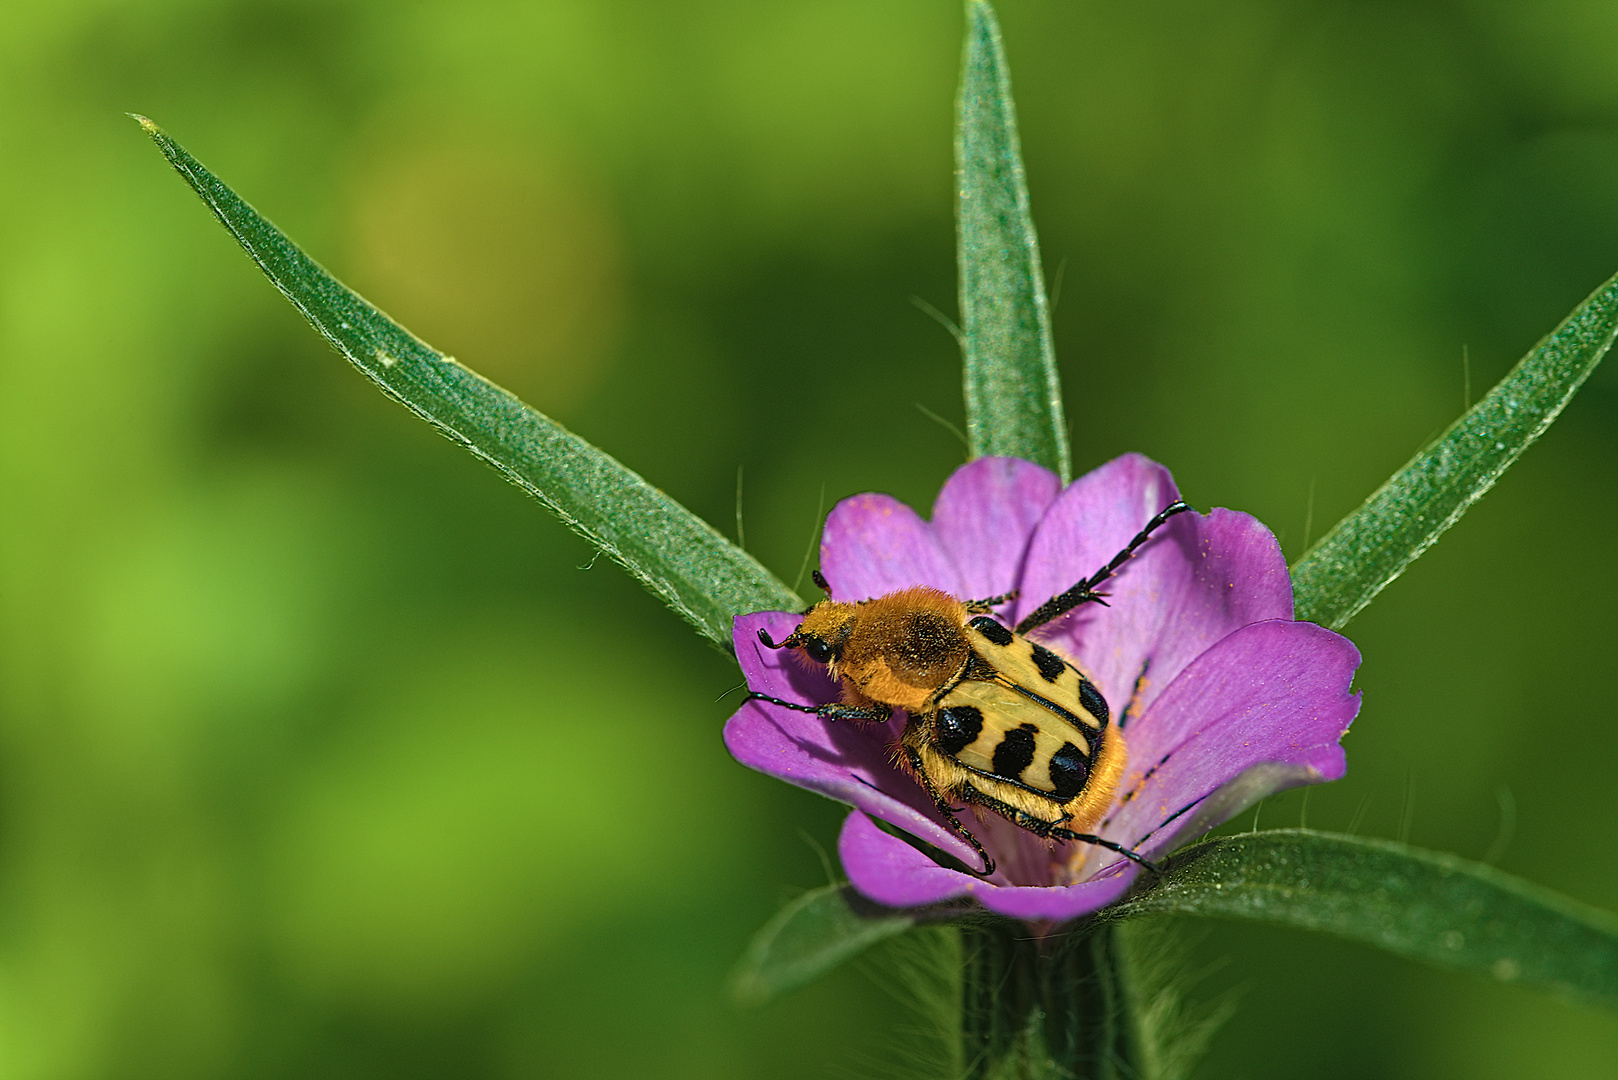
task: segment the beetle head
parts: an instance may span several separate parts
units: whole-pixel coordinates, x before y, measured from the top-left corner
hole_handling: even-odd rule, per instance
[[[857,605],[826,600],[815,605],[805,612],[803,620],[793,632],[779,643],[774,642],[762,628],[758,633],[759,639],[767,647],[773,649],[800,649],[806,658],[818,664],[836,664],[851,633]]]

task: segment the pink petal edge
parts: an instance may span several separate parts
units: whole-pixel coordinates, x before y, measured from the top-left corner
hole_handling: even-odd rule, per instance
[[[868,898],[887,907],[902,908],[925,906],[968,895],[990,910],[1008,917],[1032,921],[1064,922],[1098,910],[1122,897],[1133,884],[1138,868],[1126,862],[1109,875],[1068,886],[1039,887],[998,885],[961,872],[940,867],[909,844],[880,830],[865,814],[856,809],[846,820],[838,844],[840,860],[854,888]]]

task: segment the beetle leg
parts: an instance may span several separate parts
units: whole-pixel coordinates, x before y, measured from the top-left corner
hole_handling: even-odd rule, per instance
[[[1020,590],[1013,589],[1007,593],[981,600],[966,600],[963,605],[968,612],[974,614],[990,614],[993,608],[1017,598]]]
[[[1160,876],[1165,872],[1162,866],[1145,858],[1134,851],[1114,842],[1094,835],[1075,833],[1064,828],[1052,827],[1049,834],[1054,838],[1092,844],[1121,855],[1147,869],[1155,875]]]
[[[751,691],[745,700],[758,700],[796,711],[811,713],[829,720],[851,720],[859,722],[885,722],[893,716],[891,707],[880,703],[867,707],[854,706],[837,703],[828,703],[816,706],[801,704]]]
[[[754,700],[761,701],[792,710],[819,714],[820,706],[812,706],[788,701],[756,692],[749,692],[744,699],[749,701]]]
[[[984,869],[980,871],[969,871],[977,876],[986,878],[994,873],[996,865],[977,838],[954,816],[955,811],[925,771],[919,754],[915,748],[904,745],[903,752],[913,774],[933,800],[943,817],[943,821],[956,835],[969,844],[983,861]],[[964,790],[956,793],[968,802],[974,801],[966,794],[973,791],[969,785],[962,785]]]
[[[892,717],[892,707],[879,703],[866,707],[862,707],[831,703],[820,707],[815,711],[823,718],[830,720],[849,720],[863,723],[874,722],[888,722]]]
[[[1153,532],[1175,515],[1191,509],[1185,502],[1176,500],[1152,518],[1106,566],[1090,577],[1078,582],[1066,591],[1048,600],[1015,627],[1015,633],[1025,634],[1066,614],[1084,603],[1093,601],[1105,604],[1104,594],[1095,593],[1094,588],[1108,579],[1149,539]]]
[[[1065,813],[1055,822],[1047,821],[969,787],[974,802],[1005,817],[1018,826],[1043,839],[1084,842],[1098,846],[1124,856],[1158,875],[1163,873],[1161,866],[1114,842],[1094,835],[1077,833],[1062,827],[1062,823],[1072,819],[1072,813]]]
[[[1018,826],[1043,839],[1050,839],[1060,822],[1053,823],[1037,817],[993,797],[973,789],[974,801],[986,808],[1006,818]],[[1066,814],[1060,821],[1070,820],[1071,814]]]

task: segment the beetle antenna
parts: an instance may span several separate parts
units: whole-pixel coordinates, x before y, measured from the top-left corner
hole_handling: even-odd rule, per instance
[[[772,650],[778,650],[785,647],[787,642],[790,641],[790,636],[778,644],[772,640],[765,629],[761,628],[757,631],[757,636],[763,645]]]
[[[1048,600],[1015,627],[1015,633],[1025,634],[1062,616],[1087,602],[1105,602],[1103,595],[1095,592],[1094,588],[1113,576],[1155,532],[1173,516],[1191,509],[1184,501],[1176,500],[1152,518],[1107,565],[1090,577],[1080,581],[1066,591]]]
[[[812,581],[824,592],[830,595],[831,590],[827,580],[820,569],[816,568],[811,573]]]

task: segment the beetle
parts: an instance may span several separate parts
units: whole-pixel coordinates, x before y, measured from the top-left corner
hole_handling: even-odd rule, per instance
[[[1027,635],[1088,602],[1106,603],[1105,594],[1096,592],[1168,519],[1191,508],[1178,499],[1153,517],[1105,567],[1042,604],[1012,628],[993,617],[992,609],[1017,597],[1015,592],[980,600],[960,600],[937,588],[914,586],[858,602],[820,601],[806,610],[799,625],[779,643],[761,629],[757,637],[768,649],[794,649],[807,661],[822,666],[841,684],[842,700],[813,707],[754,692],[748,698],[828,719],[886,723],[897,708],[906,712],[906,724],[894,750],[896,764],[923,787],[948,825],[984,862],[977,876],[991,876],[996,864],[976,837],[956,819],[954,801],[1000,815],[1044,840],[1093,843],[1158,872],[1160,867],[1122,845],[1089,833],[1110,805],[1128,756],[1121,731],[1112,723],[1104,696],[1077,666]],[[816,570],[815,583],[829,593],[827,580]]]

